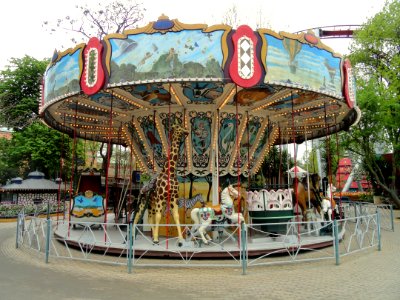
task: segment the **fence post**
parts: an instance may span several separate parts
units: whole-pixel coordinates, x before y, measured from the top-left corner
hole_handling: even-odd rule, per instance
[[[354,215],[356,219],[358,217],[357,210],[357,203],[353,203],[354,207]]]
[[[21,215],[22,214],[18,213],[17,223],[16,234],[16,249],[18,249],[19,245],[19,231],[20,223]]]
[[[391,222],[392,231],[394,231],[394,217],[393,206],[394,205],[390,204],[390,208]]]
[[[242,275],[246,275],[247,261],[247,241],[246,226],[244,222],[242,222],[241,225],[241,247],[242,265]]]
[[[46,240],[45,257],[45,261],[47,264],[49,260],[49,256],[50,240],[51,224],[51,220],[49,217],[47,220],[47,227]]]
[[[336,219],[335,218],[333,222],[334,232],[334,247],[335,253],[336,265],[339,265],[340,261],[339,245],[338,228],[338,223]]]
[[[377,212],[377,223],[378,229],[377,227],[378,235],[378,251],[381,251],[381,230],[380,221],[381,219],[379,209]]]
[[[128,273],[130,274],[132,271],[132,247],[133,241],[132,237],[133,233],[132,231],[133,225],[132,227],[132,222],[129,223],[128,232]]]

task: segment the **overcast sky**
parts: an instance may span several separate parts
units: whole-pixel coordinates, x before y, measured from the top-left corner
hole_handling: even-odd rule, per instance
[[[223,0],[201,0],[197,1],[187,0],[180,1],[176,0],[144,0],[142,6],[146,8],[145,17],[145,24],[156,20],[163,13],[173,19],[178,19],[184,23],[205,23],[209,25],[221,23],[226,12],[235,5],[237,9],[240,24],[246,24],[255,29],[261,11],[263,27],[270,27],[275,31],[283,31],[294,32],[305,29],[323,26],[340,25],[356,25],[361,24],[381,10],[384,4],[384,0],[337,0],[333,1],[315,0],[243,0],[239,1]],[[43,21],[54,21],[59,18],[63,18],[68,15],[80,17],[79,10],[74,7],[77,3],[82,4],[86,3],[97,8],[99,1],[83,0],[70,0],[66,1],[52,0],[7,0],[0,3],[0,24],[1,36],[0,69],[3,69],[11,57],[20,58],[26,54],[41,59],[52,56],[54,50],[64,50],[72,45],[63,32],[58,32],[52,35],[42,27]],[[346,54],[349,40],[345,39],[331,39],[324,42],[340,53]],[[102,0],[103,4],[111,2],[108,0]]]

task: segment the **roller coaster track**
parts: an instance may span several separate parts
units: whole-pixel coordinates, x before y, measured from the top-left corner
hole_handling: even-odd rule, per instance
[[[320,39],[337,38],[352,38],[354,32],[361,28],[361,25],[336,25],[332,26],[328,26],[311,28],[310,29],[302,30],[295,32],[296,33],[306,32],[310,30],[313,31],[316,36],[319,36]]]

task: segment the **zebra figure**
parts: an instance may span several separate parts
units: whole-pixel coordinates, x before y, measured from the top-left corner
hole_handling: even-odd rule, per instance
[[[193,197],[189,199],[181,198],[178,199],[178,207],[180,208],[184,207],[185,209],[185,216],[189,209],[191,209],[195,206],[197,202],[200,202],[202,207],[205,207],[205,202],[203,197],[201,193],[200,193],[198,194],[197,194]],[[149,183],[149,184],[145,186],[145,189],[142,189],[140,193],[139,198],[141,197],[145,197],[146,204],[148,203],[149,199],[149,193],[154,186],[152,188],[152,182]],[[133,223],[133,222],[137,208],[135,208],[131,213],[129,223]],[[127,240],[127,237],[126,235],[124,242],[124,244]],[[164,215],[168,212],[165,210]],[[142,215],[140,219],[142,219]]]
[[[201,193],[200,193],[198,194],[197,194],[193,197],[189,199],[181,198],[178,199],[178,204],[179,208],[185,207],[185,216],[189,209],[191,209],[195,206],[197,202],[200,202],[202,207],[205,207],[205,202]]]

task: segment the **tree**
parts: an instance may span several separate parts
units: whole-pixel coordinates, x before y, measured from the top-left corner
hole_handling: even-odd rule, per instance
[[[96,167],[96,160],[99,149],[99,142],[93,141],[86,141],[85,144],[85,167],[87,167],[90,169],[92,169]]]
[[[0,148],[1,163],[0,164],[0,182],[5,183],[9,179],[18,176],[24,177],[27,173],[36,170],[44,171],[45,175],[54,177],[59,173],[61,149],[64,149],[63,157],[66,164],[70,164],[71,157],[68,145],[69,141],[68,137],[65,138],[65,144],[63,148],[61,147],[60,140],[61,135],[56,131],[51,129],[36,121],[38,114],[38,99],[40,99],[40,81],[48,63],[47,60],[40,61],[28,56],[21,58],[10,58],[10,65],[4,70],[0,72],[0,123],[4,126],[14,129],[11,141],[1,139]],[[70,173],[63,172],[65,176]]]
[[[400,172],[400,79],[400,1],[387,1],[382,11],[369,20],[356,35],[352,45],[350,58],[357,76],[357,102],[363,113],[362,119],[357,125],[352,127],[351,131],[344,136],[344,145],[352,152],[358,155],[374,181],[389,195],[395,205],[400,206],[400,200],[395,186],[396,178],[396,172]],[[392,167],[392,173],[390,177],[385,176],[378,162],[375,148],[384,148],[393,152]]]
[[[42,171],[47,178],[55,178],[59,176],[60,172],[60,156],[63,160],[64,164],[62,172],[64,180],[68,179],[71,173],[72,143],[70,139],[66,137],[63,138],[61,133],[48,127],[37,121],[31,124],[20,131],[14,132],[11,141],[6,141],[1,138],[0,151],[2,158],[5,157],[7,162],[5,166],[0,166],[0,182],[5,183],[9,176],[15,177],[17,175],[22,177],[34,170]],[[82,156],[82,150],[77,149],[78,157]]]
[[[19,173],[17,168],[13,165],[13,161],[9,158],[9,151],[7,150],[11,149],[11,141],[4,138],[0,138],[0,183],[2,184],[6,184],[9,179],[19,176]]]
[[[320,144],[320,148],[321,160],[323,160],[325,168],[326,173],[329,178],[332,177],[332,181],[334,181],[335,175],[337,172],[339,163],[339,159],[344,156],[344,149],[337,140],[340,139],[339,134],[332,134],[325,138],[324,142]]]
[[[0,72],[0,124],[7,127],[16,130],[20,130],[31,123],[38,116],[38,100],[40,97],[40,85],[42,76],[48,64],[47,60],[40,61],[28,56],[26,56],[20,59],[16,58],[10,58],[10,65],[4,70]]]
[[[237,28],[240,24],[241,22],[239,17],[238,14],[237,8],[235,4],[233,4],[231,8],[228,9],[226,13],[223,17],[223,24],[226,24],[234,28]]]
[[[83,6],[75,6],[80,12],[80,18],[75,19],[70,16],[57,20],[55,25],[48,21],[43,21],[43,26],[48,29],[52,33],[61,31],[72,34],[71,41],[75,44],[79,38],[86,42],[89,38],[94,36],[101,39],[107,34],[116,33],[121,33],[125,30],[138,25],[143,19],[143,13],[145,10],[140,3],[130,0],[124,1],[116,1],[109,4],[103,8],[103,3],[98,3],[96,8],[91,8],[86,4]],[[109,164],[108,159],[112,156],[113,146],[103,142],[100,146],[100,154],[103,160],[102,167],[104,173]]]
[[[287,184],[287,175],[286,171],[290,169],[290,168],[294,166],[294,161],[288,157],[288,151],[280,149],[280,147],[274,146],[265,157],[260,170],[261,170],[262,176],[266,179],[266,183],[270,185],[281,184]],[[289,166],[287,165],[289,160]]]
[[[71,41],[74,43],[78,43],[77,39],[81,39],[86,42],[90,37],[95,36],[101,39],[106,35],[112,33],[122,33],[124,30],[132,28],[143,20],[143,13],[145,10],[140,3],[130,0],[124,1],[116,1],[109,4],[104,7],[104,3],[98,3],[95,7],[97,8],[91,8],[86,4],[83,6],[75,6],[80,12],[80,18],[72,18],[70,15],[58,20],[54,23],[47,21],[43,21],[43,26],[50,31],[51,34],[59,31],[63,31],[72,34]]]

